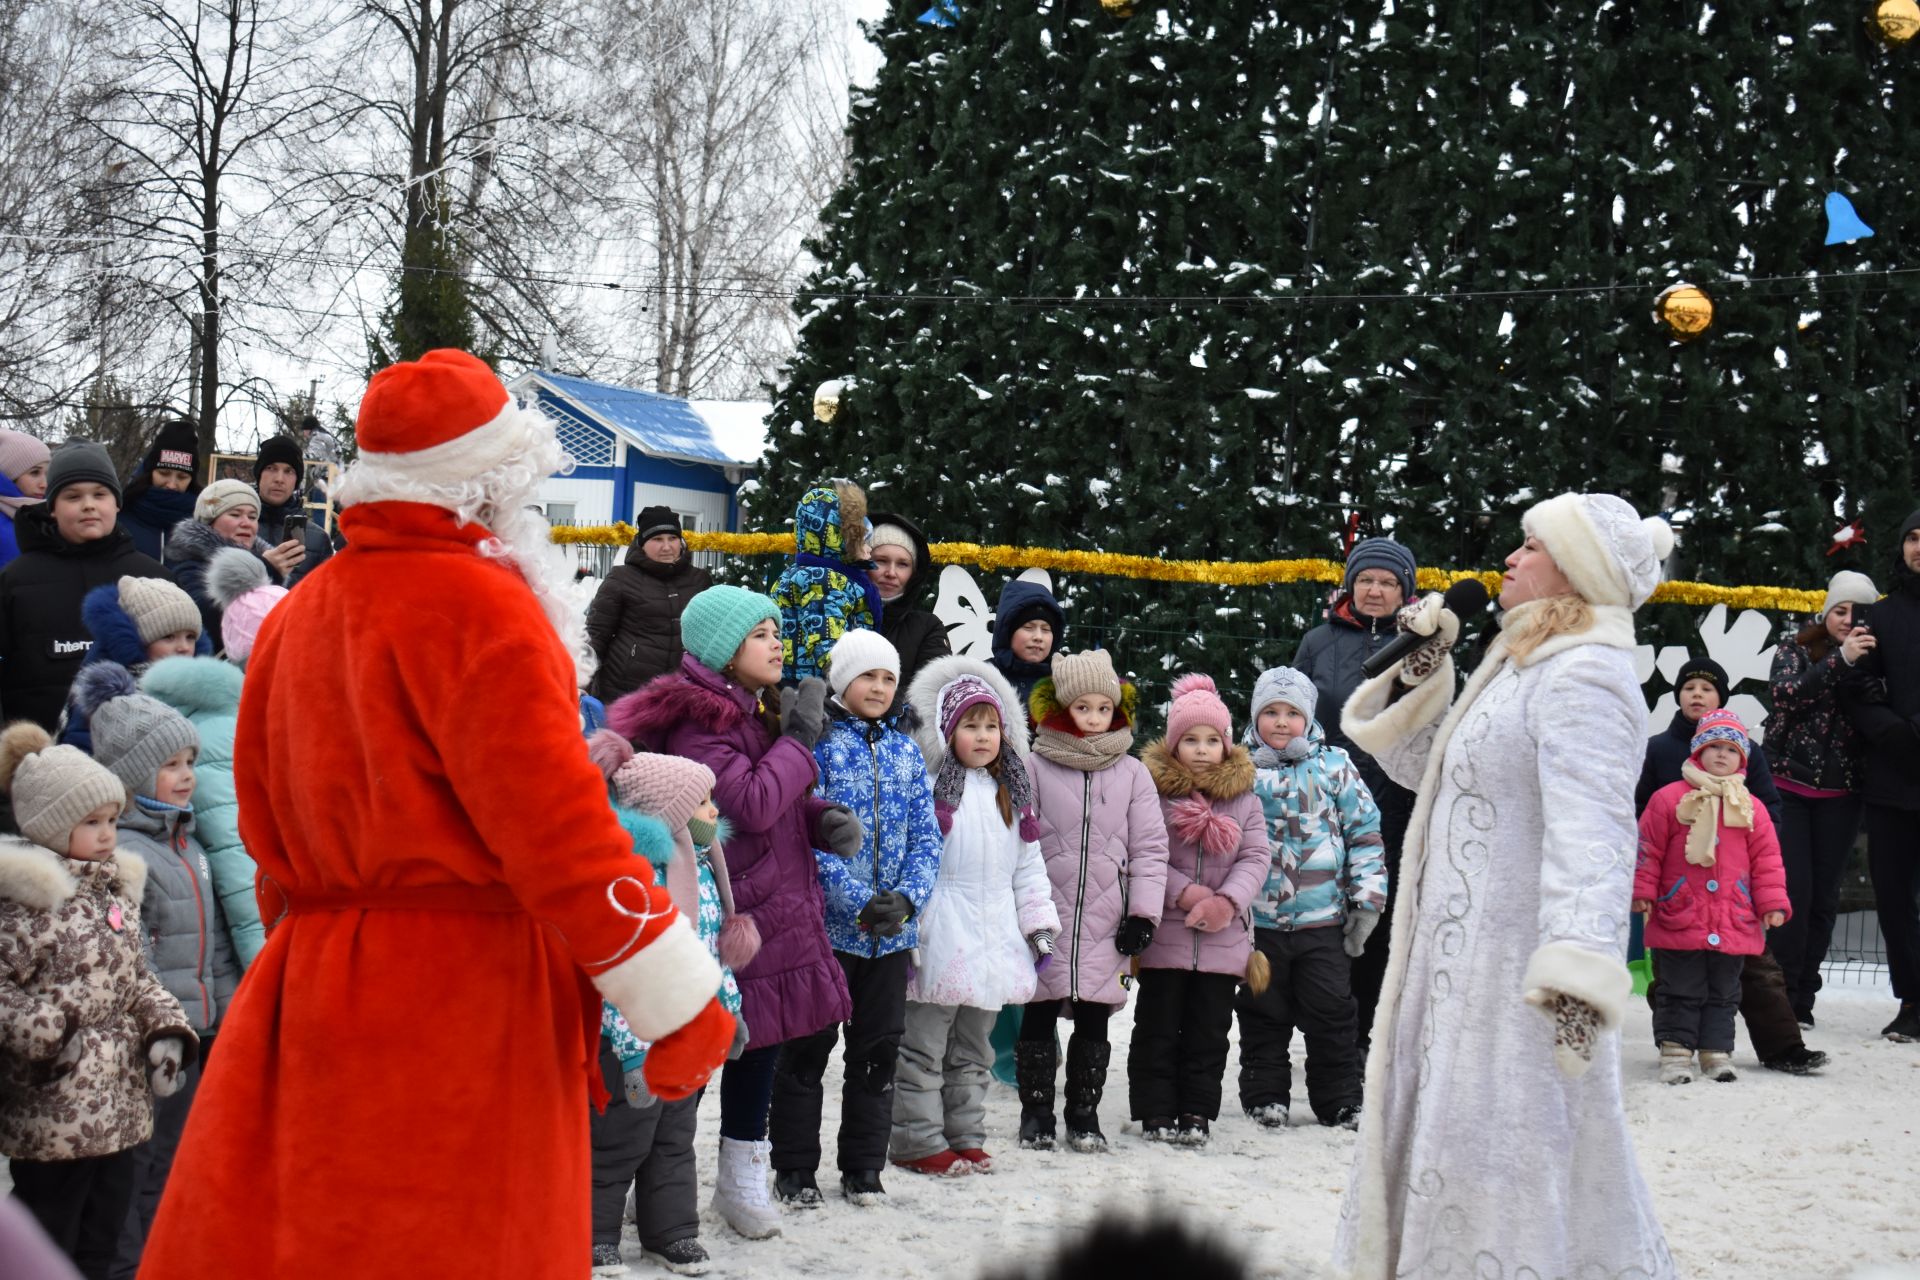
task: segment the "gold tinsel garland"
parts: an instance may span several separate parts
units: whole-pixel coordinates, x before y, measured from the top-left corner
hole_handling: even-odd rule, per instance
[[[1247,562],[1172,560],[1114,553],[952,542],[929,545],[935,563],[968,565],[989,570],[1043,569],[1055,572],[1228,586],[1249,586],[1304,582],[1340,583],[1344,578],[1344,564],[1330,559],[1308,558]],[[1823,591],[1761,586],[1727,586],[1687,581],[1668,581],[1657,587],[1651,602],[1805,613],[1818,613],[1824,602]],[[745,533],[693,532],[685,539],[693,550],[748,555],[792,554],[795,542],[791,533]],[[622,522],[616,525],[557,527],[552,532],[553,542],[569,545],[629,546],[638,530]],[[1499,592],[1499,571],[1420,569],[1416,583],[1421,590],[1440,591],[1465,578],[1478,577],[1493,594]]]

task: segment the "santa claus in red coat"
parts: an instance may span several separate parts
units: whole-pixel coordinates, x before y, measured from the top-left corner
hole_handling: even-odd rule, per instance
[[[585,639],[547,566],[545,526],[523,508],[562,457],[548,419],[515,402],[484,362],[444,349],[373,377],[355,425],[360,457],[339,484],[346,548],[309,576],[265,622],[248,667],[234,746],[241,833],[258,866],[257,894],[270,932],[218,1035],[140,1272],[145,1278],[513,1276],[576,1280],[590,1267],[588,1092],[599,1089],[596,1044],[602,996],[653,1046],[644,1067],[654,1094],[687,1097],[725,1059],[734,1023],[716,999],[720,970],[692,929],[637,862],[579,734],[576,661]]]

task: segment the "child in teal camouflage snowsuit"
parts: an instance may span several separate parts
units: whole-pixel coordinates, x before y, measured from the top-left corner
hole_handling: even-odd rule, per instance
[[[794,517],[796,548],[793,560],[780,576],[771,594],[779,609],[784,663],[781,682],[790,686],[810,677],[824,677],[829,650],[844,632],[859,628],[880,629],[883,602],[868,576],[866,498],[859,486],[842,479],[810,488],[799,500]]]
[[[708,1256],[698,1240],[697,1178],[693,1148],[699,1095],[664,1103],[647,1092],[642,1070],[648,1048],[611,1004],[602,1004],[601,1069],[612,1099],[604,1113],[589,1116],[593,1158],[592,1227],[594,1274],[626,1274],[619,1247],[624,1204],[629,1187],[634,1194],[636,1224],[643,1250],[675,1271],[701,1266]],[[713,776],[707,766],[675,756],[635,752],[612,730],[601,730],[589,739],[589,752],[608,778],[616,814],[633,839],[634,852],[651,864],[650,882],[666,891],[722,965],[721,1003],[738,1020],[732,1057],[743,1049],[748,1035],[734,969],[750,962],[759,945],[751,919],[734,915],[722,844],[725,832],[712,802]]]
[[[1255,763],[1254,790],[1266,818],[1273,859],[1266,883],[1252,901],[1256,951],[1269,968],[1269,983],[1260,994],[1243,985],[1236,1001],[1240,1030],[1240,1097],[1246,1112],[1264,1127],[1283,1128],[1288,1122],[1291,1080],[1290,1044],[1296,1024],[1306,1036],[1308,1099],[1321,1124],[1357,1128],[1362,1096],[1362,1066],[1357,1047],[1356,1005],[1350,988],[1350,966],[1380,918],[1388,889],[1378,807],[1346,752],[1328,744],[1314,715],[1318,691],[1307,675],[1282,666],[1258,677],[1246,739]]]

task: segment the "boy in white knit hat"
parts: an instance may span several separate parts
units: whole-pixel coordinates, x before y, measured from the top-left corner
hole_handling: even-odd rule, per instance
[[[829,728],[813,750],[820,777],[814,794],[862,816],[863,850],[851,859],[816,850],[829,939],[846,979],[853,1006],[846,1037],[837,1160],[844,1197],[855,1205],[872,1205],[884,1195],[880,1174],[887,1160],[896,1060],[905,1028],[909,965],[918,940],[918,917],[934,887],[943,840],[924,758],[893,715],[901,658],[892,644],[875,630],[857,629],[842,634],[828,654]],[[822,1154],[823,1079],[840,1027],[832,1025],[786,1045],[775,1080],[770,1126],[776,1197],[799,1208],[818,1207],[824,1199],[815,1179]]]
[[[23,721],[0,733],[0,788],[9,794],[22,837],[0,837],[0,1047],[0,1154],[10,1159],[14,1195],[86,1275],[104,1274],[117,1245],[133,1188],[135,1151],[153,1132],[153,1096],[170,1096],[180,1088],[183,1063],[196,1044],[180,1005],[150,971],[144,953],[141,902],[148,866],[136,855],[118,850],[115,823],[126,795],[117,777],[74,747],[53,745],[45,730]]]

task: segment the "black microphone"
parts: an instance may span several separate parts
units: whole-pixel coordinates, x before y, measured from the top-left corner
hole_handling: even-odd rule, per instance
[[[1396,666],[1406,657],[1430,638],[1407,630],[1402,630],[1362,663],[1364,677],[1372,678]],[[1484,612],[1489,599],[1488,590],[1478,578],[1467,578],[1454,583],[1444,594],[1443,605],[1464,622],[1470,617]]]

